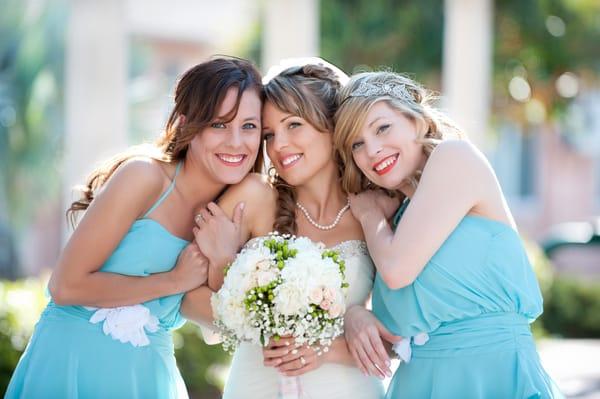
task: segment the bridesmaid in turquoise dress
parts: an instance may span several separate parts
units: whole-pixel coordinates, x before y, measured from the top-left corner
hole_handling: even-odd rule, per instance
[[[335,140],[346,167],[343,179],[346,190],[361,193],[351,196],[351,209],[362,225],[370,253],[378,270],[372,296],[373,317],[367,310],[352,309],[346,318],[346,337],[356,360],[364,370],[386,369],[385,358],[378,359],[376,348],[363,338],[377,330],[383,335],[390,333],[403,338],[392,347],[402,360],[388,388],[386,398],[557,398],[562,396],[541,365],[529,325],[542,313],[542,299],[539,287],[524,248],[493,171],[481,153],[465,140],[453,124],[431,106],[427,91],[408,78],[391,72],[371,72],[354,76],[343,90],[341,107],[338,112]],[[404,201],[395,213],[398,202],[380,190],[366,190],[369,185],[375,185],[397,194]]]
[[[261,79],[255,67],[243,59],[216,58],[192,68],[183,75],[175,90],[175,106],[164,133],[154,146],[135,147],[93,173],[81,199],[73,203],[68,213],[87,210],[60,256],[49,285],[51,298],[11,379],[5,398],[49,399],[100,398],[187,398],[187,392],[175,362],[171,331],[185,322],[179,311],[183,294],[204,284],[207,280],[209,263],[192,240],[195,212],[217,197],[228,185],[238,183],[256,164],[260,143]]]

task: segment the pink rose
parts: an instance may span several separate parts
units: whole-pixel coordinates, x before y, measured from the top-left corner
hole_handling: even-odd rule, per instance
[[[320,307],[324,310],[328,310],[330,307],[332,303],[329,301],[324,299],[320,304]]]
[[[327,287],[323,289],[323,296],[324,300],[331,301],[335,300],[336,296],[335,291],[332,289],[328,287]]]
[[[340,316],[342,312],[342,307],[341,305],[337,303],[333,303],[329,309],[328,313],[331,318],[336,318]]]
[[[323,295],[322,288],[320,287],[316,287],[311,291],[309,295],[309,299],[310,303],[318,305],[319,304],[323,301]]]

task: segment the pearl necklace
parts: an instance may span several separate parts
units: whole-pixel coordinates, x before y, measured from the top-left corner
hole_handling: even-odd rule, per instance
[[[326,225],[322,225],[316,222],[310,215],[307,210],[300,202],[296,202],[296,206],[300,209],[306,218],[312,225],[321,230],[330,230],[336,227],[340,221],[342,216],[350,207],[349,198],[345,206],[341,208],[337,215],[335,219],[332,224]]]

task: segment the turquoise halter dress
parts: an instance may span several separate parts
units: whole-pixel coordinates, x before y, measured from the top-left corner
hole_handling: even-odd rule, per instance
[[[542,312],[542,299],[539,287],[518,233],[508,225],[482,217],[466,215],[411,285],[398,289],[390,289],[377,273],[372,296],[373,313],[393,333],[411,340],[412,357],[409,362],[401,362],[390,383],[386,398],[412,399],[417,398],[459,399],[562,398],[560,392],[541,366],[529,326]],[[393,227],[397,225],[408,204],[407,200],[394,216]]]
[[[150,331],[145,329],[147,342],[138,346],[118,340],[106,333],[107,321],[93,323],[89,320],[96,314],[96,310],[79,306],[59,306],[51,300],[42,314],[28,345],[15,370],[4,398],[44,399],[102,398],[106,399],[187,398],[187,391],[175,362],[173,345],[170,330],[179,327],[185,322],[179,311],[183,293],[155,299],[142,304],[151,314],[157,322]],[[174,178],[170,186],[143,217],[135,221],[116,249],[102,267],[100,271],[135,276],[146,276],[171,270],[175,266],[179,253],[189,242],[172,234],[160,224],[146,217],[161,204],[175,186]],[[177,166],[175,177],[180,170],[181,163]]]

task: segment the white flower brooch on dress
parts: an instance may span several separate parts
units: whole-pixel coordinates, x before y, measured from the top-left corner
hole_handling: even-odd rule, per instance
[[[103,330],[104,334],[109,335],[114,339],[124,343],[131,343],[134,347],[145,346],[150,343],[145,331],[152,332],[158,331],[159,322],[156,316],[154,316],[146,306],[136,305],[112,308],[98,308],[85,307],[89,310],[97,310],[89,320],[93,325],[103,321]]]
[[[412,357],[412,351],[411,344],[415,345],[420,346],[424,345],[429,339],[428,333],[420,333],[412,337],[403,338],[402,340],[393,345],[393,349],[395,353],[399,356],[400,360],[409,363]]]

